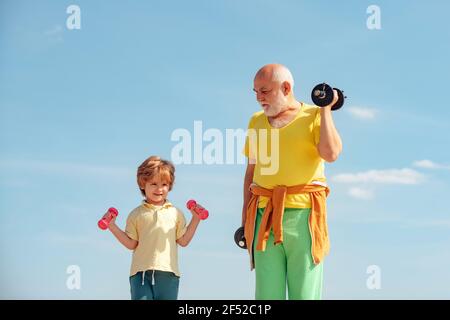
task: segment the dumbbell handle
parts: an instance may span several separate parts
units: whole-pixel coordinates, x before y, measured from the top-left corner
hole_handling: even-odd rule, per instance
[[[195,200],[189,200],[186,205],[189,210],[193,210],[199,217],[202,220],[204,220],[208,218],[209,214],[208,210],[207,210],[196,202]]]
[[[324,98],[326,95],[325,91],[323,90],[314,90],[314,95],[319,98]]]

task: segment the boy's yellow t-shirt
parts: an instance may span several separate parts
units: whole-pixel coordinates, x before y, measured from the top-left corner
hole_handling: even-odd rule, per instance
[[[245,156],[256,161],[253,182],[262,187],[272,189],[278,185],[291,186],[310,183],[314,180],[321,184],[326,182],[324,171],[324,161],[320,156],[317,149],[320,135],[320,108],[302,103],[301,107],[294,120],[278,130],[272,127],[263,111],[256,112],[250,119],[244,151]],[[285,201],[285,208],[311,208],[310,194],[297,194],[295,195],[287,195]],[[260,197],[258,207],[262,208],[267,205],[268,197]],[[275,142],[278,141],[278,148]]]
[[[143,201],[142,205],[134,209],[128,216],[125,231],[129,237],[139,242],[133,253],[130,274],[132,276],[141,271],[151,270],[149,269],[171,272],[180,277],[178,262],[178,249],[176,240],[183,236],[186,231],[186,221],[182,212],[167,201],[163,206],[156,206]]]

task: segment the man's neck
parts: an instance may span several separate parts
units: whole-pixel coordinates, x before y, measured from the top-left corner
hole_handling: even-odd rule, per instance
[[[286,109],[279,113],[275,116],[271,117],[268,117],[269,122],[273,128],[280,128],[285,126],[291,122],[296,116],[299,111],[301,106],[301,102],[294,100],[292,104],[289,105]]]

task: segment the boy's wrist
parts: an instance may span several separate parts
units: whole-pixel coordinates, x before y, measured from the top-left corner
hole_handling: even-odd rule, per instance
[[[110,222],[108,225],[108,229],[111,230],[111,229],[116,227],[115,222]]]

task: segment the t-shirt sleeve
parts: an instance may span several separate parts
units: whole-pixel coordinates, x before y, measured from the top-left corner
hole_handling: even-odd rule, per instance
[[[183,236],[186,232],[187,228],[186,224],[186,220],[183,213],[178,209],[177,208],[177,213],[176,232],[176,238],[177,240]]]
[[[247,134],[246,136],[245,145],[242,153],[248,158],[253,160],[256,159],[256,149],[257,139],[256,132],[254,126],[254,121],[255,117],[253,116],[250,120],[248,126]]]
[[[316,146],[319,142],[320,140],[320,134],[321,118],[320,109],[321,108],[317,107],[315,117],[313,123],[313,130],[314,142]]]
[[[136,223],[136,215],[132,213],[128,216],[126,224],[125,233],[132,239],[138,241],[139,237],[138,231]]]

